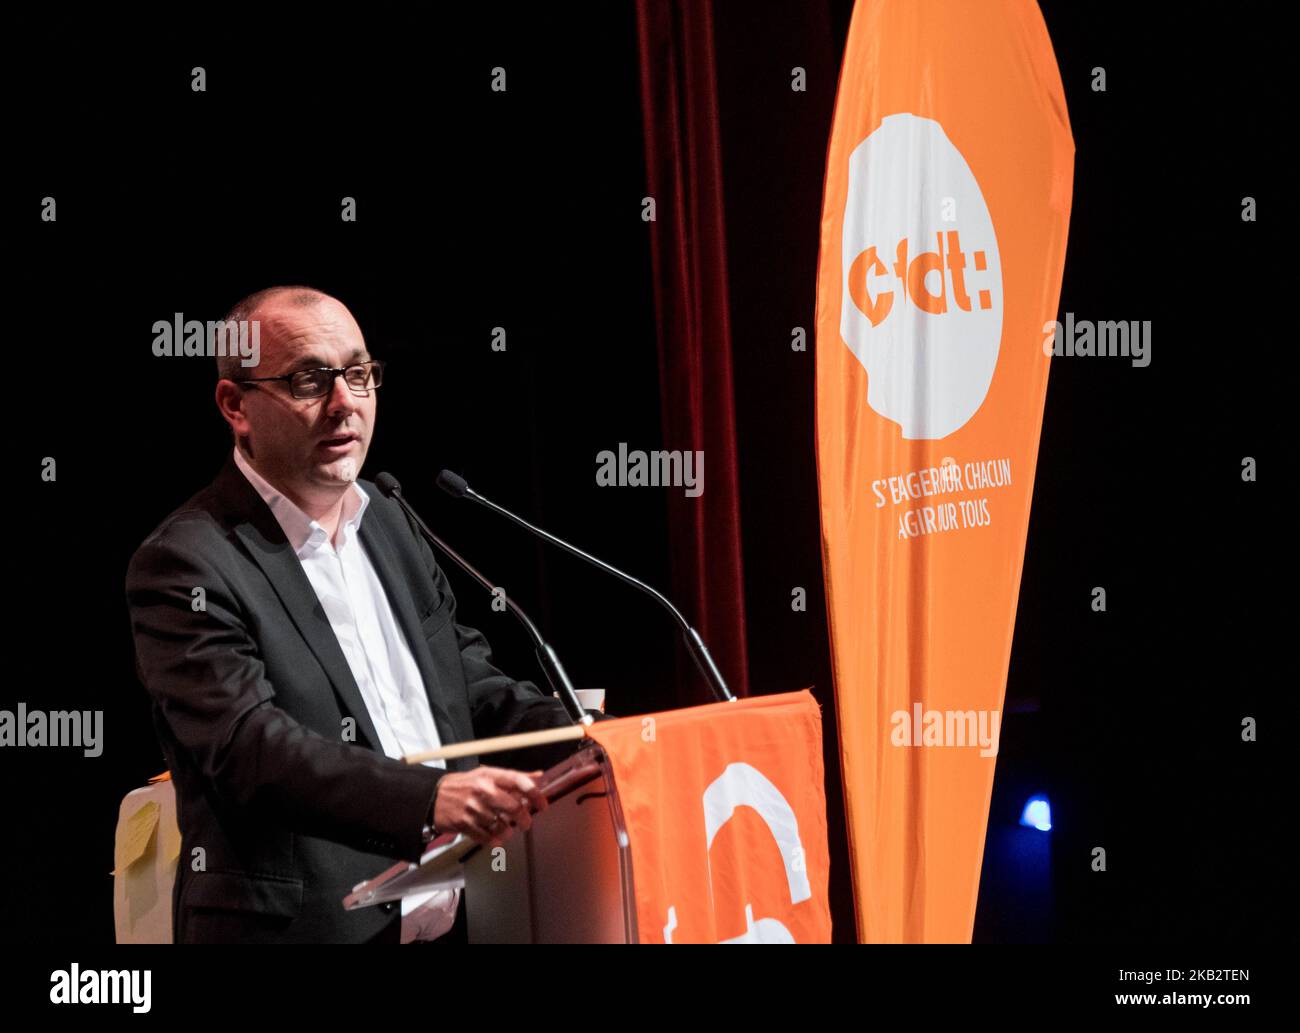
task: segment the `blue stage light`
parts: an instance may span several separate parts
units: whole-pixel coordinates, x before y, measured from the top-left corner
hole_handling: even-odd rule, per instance
[[[1052,827],[1050,805],[1047,798],[1041,795],[1037,795],[1030,798],[1025,806],[1020,819],[1020,825],[1036,828],[1041,831],[1050,831]]]

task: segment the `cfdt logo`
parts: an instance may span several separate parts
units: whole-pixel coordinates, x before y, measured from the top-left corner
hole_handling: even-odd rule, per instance
[[[904,439],[940,439],[960,429],[980,407],[989,388],[999,353],[1003,316],[1002,273],[993,224],[980,188],[967,164],[936,121],[907,114],[893,114],[855,148],[849,159],[849,184],[842,231],[842,282],[841,335],[868,374],[868,405],[880,415],[900,425]]]

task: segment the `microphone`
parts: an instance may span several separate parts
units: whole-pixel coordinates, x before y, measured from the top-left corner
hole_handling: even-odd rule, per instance
[[[688,623],[677,607],[658,591],[641,581],[540,528],[472,490],[464,479],[448,470],[443,470],[437,477],[437,485],[453,497],[471,499],[513,522],[546,541],[580,558],[651,596],[669,612],[681,629],[688,648],[697,666],[719,701],[736,701],[698,632]]]
[[[514,601],[503,592],[506,605],[524,627],[533,643],[538,660],[552,687],[557,693],[574,724],[586,725],[593,723],[593,718],[583,710],[571,681],[553,648],[546,643],[536,625]],[[487,578],[430,530],[402,496],[399,482],[392,475],[385,472],[375,476],[374,483],[382,494],[396,502],[416,525],[427,540],[433,544],[491,594],[496,594],[497,589]]]

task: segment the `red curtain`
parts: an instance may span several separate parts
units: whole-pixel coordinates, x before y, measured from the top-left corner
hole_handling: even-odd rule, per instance
[[[656,219],[649,224],[659,351],[664,448],[671,450],[701,450],[704,456],[704,492],[693,499],[678,491],[668,493],[674,599],[702,635],[735,696],[749,693],[732,357],[712,3],[665,4],[660,0],[638,0],[637,13],[648,194],[655,199]],[[677,687],[681,703],[701,703],[698,678],[682,676]]]

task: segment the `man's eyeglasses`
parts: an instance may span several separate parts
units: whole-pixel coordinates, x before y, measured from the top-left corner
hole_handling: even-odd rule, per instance
[[[326,396],[332,392],[335,378],[342,375],[346,385],[354,394],[365,395],[382,384],[385,362],[380,360],[370,360],[341,368],[318,368],[301,370],[285,375],[273,377],[239,379],[234,382],[242,386],[274,381],[287,381],[293,397],[297,399],[312,399]]]

